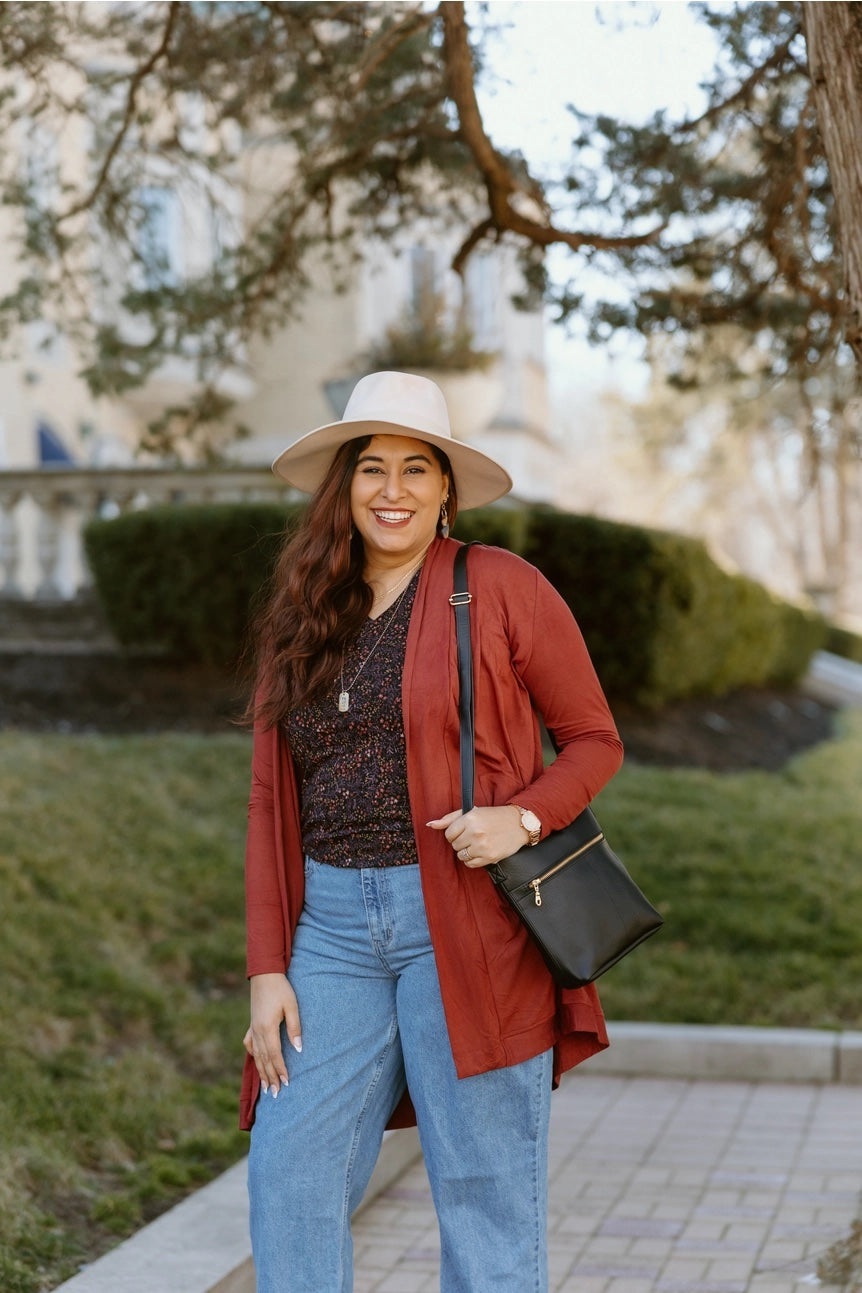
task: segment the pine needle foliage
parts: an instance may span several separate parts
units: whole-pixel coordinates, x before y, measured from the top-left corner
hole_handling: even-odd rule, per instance
[[[0,105],[0,131],[21,146],[7,150],[0,168],[2,203],[18,214],[19,276],[0,299],[0,333],[10,339],[20,323],[36,320],[69,333],[84,358],[83,372],[95,394],[119,393],[146,380],[169,355],[186,360],[202,384],[194,408],[173,411],[153,429],[151,447],[166,448],[172,436],[225,416],[215,380],[225,367],[242,363],[245,345],[301,313],[312,252],[344,280],[368,235],[386,239],[416,221],[457,232],[453,267],[461,272],[474,249],[502,239],[519,249],[524,273],[523,304],[545,295],[561,320],[585,314],[593,338],[603,343],[619,327],[660,339],[679,383],[691,383],[699,348],[716,327],[742,329],[753,341],[762,383],[793,373],[799,380],[841,357],[846,320],[832,186],[817,122],[802,27],[804,6],[791,0],[696,7],[717,38],[717,62],[707,81],[708,106],[695,118],[679,121],[663,110],[639,124],[572,109],[572,155],[543,174],[532,172],[523,151],[499,150],[487,132],[475,93],[483,72],[482,24],[494,18],[451,0],[434,8],[409,0],[386,3],[177,3],[112,5],[8,2],[0,8],[0,46],[5,70]],[[174,265],[154,234],[161,202],[171,195],[207,210],[209,252],[193,264]],[[595,301],[584,290],[586,265],[606,270],[615,292]],[[90,140],[84,166],[64,165],[64,148],[74,138]],[[570,253],[551,278],[544,254],[554,245]]]

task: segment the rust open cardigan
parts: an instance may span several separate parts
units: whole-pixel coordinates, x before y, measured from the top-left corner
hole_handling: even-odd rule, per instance
[[[443,834],[425,825],[460,805],[458,678],[451,595],[456,540],[433,541],[421,573],[408,632],[402,687],[408,787],[424,897],[456,1071],[461,1078],[525,1060],[553,1046],[555,1082],[561,1073],[609,1044],[596,989],[557,989],[532,942],[484,869],[470,869],[458,861]],[[471,626],[475,681],[476,805],[516,803],[537,813],[545,832],[564,826],[591,801],[622,763],[622,746],[578,627],[564,601],[534,567],[502,549],[475,546],[470,554]],[[288,971],[293,933],[302,907],[304,874],[297,778],[282,728],[260,726],[255,730],[246,860],[247,975]],[[252,1058],[246,1056],[241,1099],[241,1127],[250,1128],[260,1085]],[[561,749],[555,763],[544,769],[537,711]],[[394,1113],[390,1127],[415,1122],[408,1092]]]

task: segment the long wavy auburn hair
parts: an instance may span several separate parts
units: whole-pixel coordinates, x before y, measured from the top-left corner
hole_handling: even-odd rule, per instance
[[[346,646],[357,636],[372,606],[373,592],[363,577],[365,557],[362,539],[353,527],[350,499],[351,484],[358,459],[371,442],[371,435],[345,442],[336,453],[328,471],[306,509],[298,528],[288,535],[277,561],[264,601],[252,624],[257,691],[248,715],[270,727],[284,721],[291,710],[335,683]],[[447,510],[450,527],[458,514],[454,476],[447,456],[433,444],[428,444],[449,482]]]

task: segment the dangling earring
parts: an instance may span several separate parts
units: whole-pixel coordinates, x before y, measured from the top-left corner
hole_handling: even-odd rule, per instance
[[[441,536],[445,539],[449,537],[450,528],[449,525],[446,504],[448,496],[443,501],[441,506],[440,527]]]

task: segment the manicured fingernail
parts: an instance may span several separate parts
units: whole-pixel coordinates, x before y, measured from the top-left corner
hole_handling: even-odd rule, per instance
[[[262,1096],[266,1094],[268,1089],[266,1083],[261,1080],[261,1094]]]
[[[298,1035],[292,1040],[292,1044],[294,1048],[298,1053],[302,1052],[302,1037]]]
[[[283,1087],[287,1087],[289,1084],[289,1080],[287,1076],[281,1076],[281,1082]]]
[[[271,1093],[274,1099],[277,1098],[279,1088],[275,1083],[271,1087]]]

